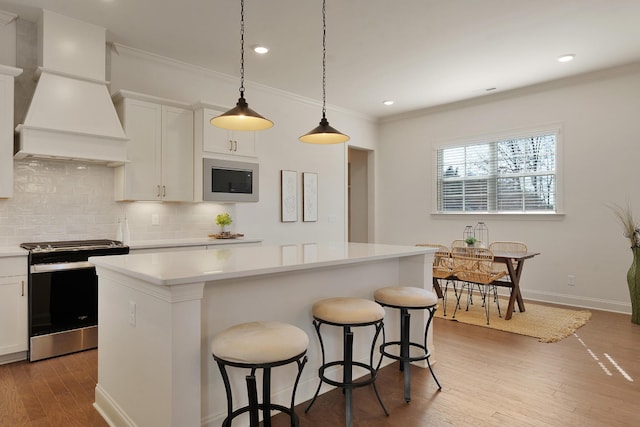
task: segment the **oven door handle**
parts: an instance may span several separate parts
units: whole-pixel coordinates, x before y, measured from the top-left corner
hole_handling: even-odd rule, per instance
[[[59,263],[45,264],[37,264],[31,266],[30,271],[32,274],[52,272],[81,269],[88,268],[92,268],[95,266],[93,264],[87,261],[82,261],[78,262]]]

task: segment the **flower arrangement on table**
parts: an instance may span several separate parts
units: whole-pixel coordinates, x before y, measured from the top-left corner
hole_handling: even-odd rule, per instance
[[[623,235],[628,238],[631,245],[631,249],[633,253],[633,261],[631,266],[627,273],[627,281],[630,294],[632,310],[631,321],[636,324],[640,324],[640,224],[635,221],[631,207],[628,203],[625,208],[615,204],[609,206],[615,214],[623,228]]]
[[[473,236],[470,236],[465,239],[465,242],[469,247],[473,247],[478,240]]]

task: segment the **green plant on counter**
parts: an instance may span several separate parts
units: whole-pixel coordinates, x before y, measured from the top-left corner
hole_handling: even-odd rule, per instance
[[[471,246],[475,244],[477,241],[477,240],[474,236],[470,236],[465,239],[465,243],[466,243]]]
[[[227,213],[221,213],[216,216],[216,224],[222,227],[230,225],[232,223],[232,219],[230,215]]]

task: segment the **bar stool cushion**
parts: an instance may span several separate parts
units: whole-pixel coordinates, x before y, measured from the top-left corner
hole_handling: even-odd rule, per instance
[[[437,296],[432,292],[422,288],[406,286],[393,286],[377,289],[374,293],[374,299],[379,303],[397,307],[429,307],[437,304]]]
[[[231,327],[221,332],[214,337],[211,344],[212,354],[221,359],[236,363],[257,364],[271,363],[288,360],[301,354],[307,349],[309,342],[307,334],[299,328],[289,324],[273,321],[262,321],[239,324]]]
[[[384,318],[385,313],[384,308],[377,303],[367,299],[348,297],[338,297],[321,300],[315,303],[312,308],[312,313],[315,318],[336,324],[355,324],[375,322]]]

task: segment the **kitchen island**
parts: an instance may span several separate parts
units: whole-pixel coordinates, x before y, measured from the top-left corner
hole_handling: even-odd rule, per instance
[[[371,297],[378,287],[400,284],[431,289],[432,248],[375,244],[341,243],[232,247],[199,251],[153,253],[91,258],[99,277],[99,333],[98,382],[95,395],[95,407],[110,424],[116,426],[166,426],[183,427],[220,424],[226,415],[226,401],[222,380],[209,351],[211,338],[220,331],[236,323],[261,320],[276,320],[291,323],[306,331],[310,339],[307,363],[297,391],[296,403],[311,399],[317,385],[317,370],[321,362],[320,350],[312,324],[311,305],[319,299],[338,296]],[[275,370],[272,380],[272,401],[288,405],[296,367],[286,366]],[[234,404],[238,406],[246,403],[244,377],[248,372],[236,368],[231,378],[235,393]],[[373,336],[373,329],[356,336],[354,358],[364,361],[368,358],[369,341]],[[342,342],[339,329],[335,328],[324,337],[328,357],[339,357]],[[412,317],[412,339],[419,341],[423,335],[426,316],[416,311]],[[390,309],[385,320],[388,340],[397,338],[398,324],[397,311]],[[383,400],[386,390],[380,390]]]

